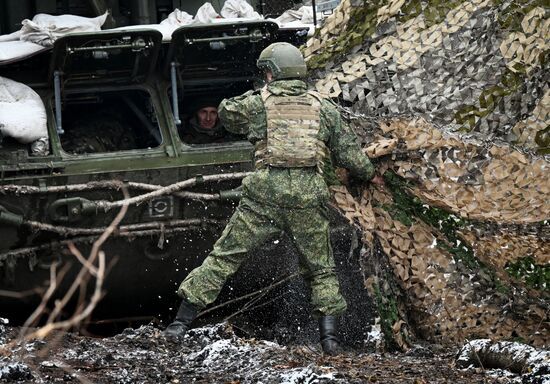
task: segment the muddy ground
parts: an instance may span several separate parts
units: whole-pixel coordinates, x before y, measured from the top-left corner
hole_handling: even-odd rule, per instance
[[[115,336],[100,338],[87,337],[73,333],[53,333],[45,341],[33,341],[24,345],[8,343],[17,336],[18,329],[4,326],[0,329],[0,347],[4,352],[0,359],[0,382],[58,383],[63,382],[119,383],[306,383],[468,383],[531,383],[520,376],[508,374],[504,371],[484,370],[473,368],[462,370],[455,367],[454,362],[456,351],[436,345],[417,346],[406,353],[389,353],[385,354],[349,349],[339,357],[324,357],[314,340],[303,344],[286,345],[271,341],[237,336],[238,330],[227,322],[192,329],[180,343],[171,342],[164,337],[160,328],[150,325],[127,329]]]
[[[7,308],[0,308],[0,383],[59,383],[63,382],[106,383],[277,383],[300,384],[329,383],[451,383],[455,384],[492,383],[537,383],[527,376],[513,375],[502,370],[460,369],[455,366],[455,357],[460,346],[450,348],[433,344],[417,345],[406,353],[381,353],[382,337],[375,324],[374,307],[363,286],[363,274],[353,242],[348,237],[337,234],[332,238],[342,291],[348,303],[348,311],[340,320],[339,335],[347,351],[339,357],[323,357],[318,342],[317,322],[312,318],[307,287],[303,279],[295,278],[263,295],[256,304],[239,301],[235,307],[230,306],[198,319],[181,343],[172,342],[163,337],[162,330],[173,316],[177,307],[177,301],[155,306],[155,310],[170,307],[170,313],[161,314],[153,313],[155,320],[145,325],[134,324],[130,327],[113,328],[99,332],[87,326],[87,334],[57,332],[51,334],[43,341],[32,341],[22,345],[16,342],[20,329],[2,321],[2,317],[8,317]],[[254,255],[225,286],[217,303],[229,302],[274,282],[298,269],[296,259],[284,241],[273,249]],[[135,297],[128,303],[141,301],[143,297]],[[263,273],[261,265],[270,265]]]

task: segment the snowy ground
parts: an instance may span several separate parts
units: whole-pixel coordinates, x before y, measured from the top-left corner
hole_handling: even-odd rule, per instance
[[[22,346],[6,344],[17,335],[17,330],[0,324],[0,382],[21,382],[44,383],[67,382],[120,383],[290,383],[294,384],[333,383],[469,383],[522,383],[521,377],[497,370],[487,371],[472,368],[459,370],[455,365],[456,352],[435,346],[418,347],[405,354],[381,354],[350,351],[338,357],[323,357],[317,344],[285,346],[265,340],[247,339],[236,336],[231,325],[224,323],[215,325],[192,329],[179,344],[165,339],[160,329],[150,325],[125,331],[112,337],[94,338],[68,333],[52,334],[46,341],[35,341]]]

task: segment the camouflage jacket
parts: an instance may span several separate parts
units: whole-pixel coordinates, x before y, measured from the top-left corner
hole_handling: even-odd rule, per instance
[[[257,171],[243,180],[243,191],[246,196],[262,203],[289,208],[309,208],[326,203],[330,196],[327,186],[323,178],[314,167],[304,168],[284,168],[268,167]],[[330,150],[333,159],[336,165],[348,169],[355,176],[366,181],[371,179],[374,174],[374,168],[367,156],[363,154],[353,133],[345,123],[336,109],[329,101],[323,100],[321,110],[321,124],[318,138],[324,142]],[[228,131],[237,134],[247,135],[248,140],[253,143],[265,138],[267,133],[266,113],[261,96],[258,91],[250,91],[240,96],[222,100],[218,112],[222,123]],[[307,92],[307,85],[301,80],[279,80],[268,83],[268,90],[275,95],[299,95]]]
[[[202,144],[223,142],[232,140],[230,136],[219,122],[211,129],[202,129],[198,123],[196,117],[193,117],[188,120],[186,124],[182,124],[178,131],[183,142],[187,144]]]

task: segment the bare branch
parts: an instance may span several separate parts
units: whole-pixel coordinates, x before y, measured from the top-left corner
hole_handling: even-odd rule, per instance
[[[88,318],[102,297],[102,289],[105,276],[106,263],[105,262],[105,255],[101,248],[104,243],[115,230],[127,212],[128,205],[124,204],[115,218],[107,228],[94,243],[89,258],[85,260],[76,247],[69,245],[69,247],[77,259],[83,261],[83,265],[73,283],[62,299],[58,301],[47,322],[44,326],[25,336],[26,340],[37,338],[43,339],[54,330],[59,329],[68,329],[81,323],[84,319]],[[63,321],[55,322],[56,318],[72,297],[76,289],[80,287],[80,297],[83,298],[83,291],[92,273],[96,277],[96,282],[94,292],[88,304],[84,307],[79,303],[72,317]],[[44,297],[42,303],[27,321],[30,324],[38,315],[44,311],[46,304],[50,297],[56,289],[57,284],[51,284],[50,288]],[[55,268],[52,268],[52,281],[55,281]],[[124,198],[128,198],[128,192],[123,187]],[[98,258],[98,267],[94,268],[94,262]]]
[[[40,304],[35,310],[29,317],[24,324],[21,329],[21,335],[31,326],[32,326],[39,317],[44,311],[46,307],[49,300],[57,288],[58,285],[70,268],[69,264],[64,265],[59,274],[56,274],[57,268],[57,263],[53,263],[50,267],[50,284],[47,290],[43,296]]]
[[[5,260],[9,257],[23,257],[42,250],[55,249],[65,246],[72,242],[77,243],[91,243],[98,239],[96,235],[76,237],[69,240],[54,241],[44,244],[31,247],[21,248],[0,254],[0,262]],[[147,223],[125,226],[121,226],[117,232],[112,234],[113,237],[131,238],[149,236],[159,234],[161,230],[161,223],[156,222],[152,223]],[[194,229],[202,228],[209,225],[214,226],[221,226],[224,222],[223,220],[207,219],[190,219],[186,220],[177,220],[165,223],[167,225],[174,222],[183,226],[163,230],[165,234],[171,234],[185,232]],[[156,229],[135,230],[133,228],[154,228]],[[104,232],[102,231],[97,234]]]
[[[79,286],[84,290],[87,283],[87,278],[84,282],[83,278],[87,272],[97,277],[98,275],[98,271],[89,260],[84,259],[84,258],[80,252],[74,245],[73,243],[69,243],[68,246],[71,251],[83,265],[84,268],[80,270],[79,274],[69,289],[61,300],[56,301],[54,309],[50,315],[47,322],[49,323],[54,321],[57,317],[61,311],[67,304],[72,297],[74,293]],[[78,306],[77,309],[78,312]]]
[[[105,263],[105,255],[103,251],[98,251],[99,266],[94,293],[91,298],[89,303],[83,310],[77,309],[76,314],[71,318],[67,320],[59,322],[49,322],[44,326],[27,336],[27,339],[32,339],[36,338],[43,339],[52,331],[58,329],[68,329],[75,326],[80,323],[89,316],[100,300],[102,295],[101,291],[104,279]]]
[[[18,299],[21,299],[29,296],[38,295],[43,295],[44,293],[44,289],[38,288],[33,288],[35,289],[31,289],[23,291],[14,291],[0,290],[0,296]]]
[[[130,189],[149,191],[156,191],[165,187],[160,185],[132,182],[124,183],[118,180],[106,180],[102,181],[94,181],[83,184],[77,184],[58,186],[48,186],[44,188],[30,185],[4,185],[0,187],[2,193],[11,193],[24,195],[29,194],[58,193],[77,192],[102,189],[107,189],[120,190],[124,184]],[[242,173],[222,174],[205,176],[204,181],[210,182],[223,180],[243,178],[252,172],[240,172]],[[173,192],[177,196],[183,198],[214,200],[219,198],[219,194],[200,194],[192,192]],[[237,175],[233,177],[226,177],[229,175]],[[182,189],[188,186],[184,186],[178,189]]]
[[[203,225],[215,222],[220,222],[212,219],[199,219],[172,220],[164,222],[154,222],[134,224],[122,226],[118,228],[117,235],[122,236],[126,233],[138,230],[158,229],[161,230],[163,226],[168,227],[172,227],[196,225]],[[58,233],[65,236],[88,235],[100,235],[106,231],[107,227],[88,228],[68,227],[33,221],[24,221],[24,224],[34,229]]]
[[[123,200],[113,202],[107,201],[96,201],[97,206],[102,210],[107,211],[112,208],[122,206],[126,204],[129,205],[138,205],[153,198],[172,193],[184,188],[192,187],[202,182],[215,181],[220,181],[236,179],[241,179],[250,174],[250,172],[239,172],[237,173],[232,173],[217,175],[210,175],[198,177],[186,180],[164,187],[152,192]]]
[[[197,317],[203,316],[218,309],[222,308],[229,305],[246,299],[255,296],[260,295],[264,292],[266,293],[278,286],[298,276],[300,272],[296,272],[270,285],[253,292],[231,300],[205,310],[200,312]]]
[[[83,257],[82,253],[78,250],[74,244],[75,243],[69,242],[68,247],[71,252],[92,275],[97,276],[98,271],[97,270],[88,260]]]

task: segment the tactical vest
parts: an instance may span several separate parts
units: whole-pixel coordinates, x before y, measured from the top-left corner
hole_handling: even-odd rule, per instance
[[[320,126],[321,97],[312,92],[296,96],[281,96],[273,95],[265,87],[261,93],[266,112],[267,124],[267,132],[266,139],[257,142],[255,148],[255,158],[256,170],[267,166],[287,168],[306,167],[316,167],[321,174],[324,159],[328,156],[328,150],[324,143],[317,138]]]

